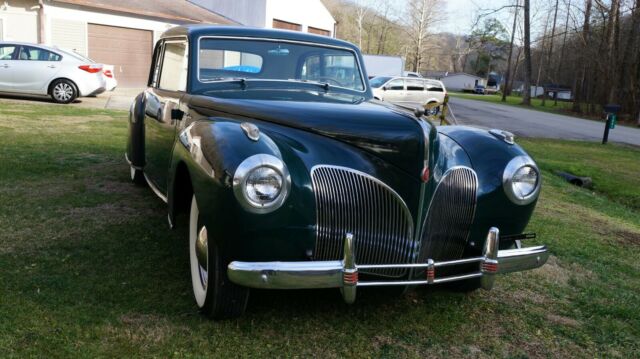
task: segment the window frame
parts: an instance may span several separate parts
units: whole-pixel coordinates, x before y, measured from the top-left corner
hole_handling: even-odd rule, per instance
[[[159,58],[153,61],[159,60],[159,68],[158,74],[154,88],[164,91],[178,92],[187,93],[189,88],[191,67],[190,60],[190,53],[189,40],[185,37],[174,37],[170,38],[165,38],[161,40],[162,42],[159,48],[161,48]],[[162,71],[164,64],[164,60],[166,47],[167,43],[185,43],[185,55],[187,59],[187,67],[186,82],[184,85],[184,89],[178,89],[178,90],[162,88],[160,84],[162,80]],[[150,76],[154,77],[155,72],[152,70]],[[154,52],[154,57],[156,55]],[[152,68],[155,69],[155,66]]]

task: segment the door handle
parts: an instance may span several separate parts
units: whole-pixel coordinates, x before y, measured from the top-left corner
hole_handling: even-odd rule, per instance
[[[56,68],[56,66],[54,65],[48,65],[48,68]]]
[[[9,68],[9,65],[7,64],[2,64],[4,65],[0,65],[0,67],[7,68]]]

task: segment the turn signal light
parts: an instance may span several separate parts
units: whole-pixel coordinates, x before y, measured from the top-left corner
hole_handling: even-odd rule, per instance
[[[92,65],[82,65],[78,66],[78,68],[89,73],[97,73],[101,71],[102,71],[102,65],[94,64],[90,64]]]
[[[482,264],[482,272],[487,273],[497,273],[498,269],[498,265],[497,263],[489,262],[485,262],[483,263]]]
[[[358,282],[358,273],[357,271],[351,272],[346,272],[346,270],[343,274],[343,281],[345,285],[356,285]]]
[[[104,71],[104,75],[109,78],[113,78],[113,72],[112,74],[111,70],[107,70],[109,69],[105,70]]]

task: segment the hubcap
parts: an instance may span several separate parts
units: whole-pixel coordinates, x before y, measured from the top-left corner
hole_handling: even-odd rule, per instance
[[[65,83],[60,83],[54,87],[53,93],[55,98],[60,101],[67,101],[71,99],[73,95],[73,89],[69,84]]]
[[[206,227],[202,227],[198,235],[198,237],[195,243],[195,251],[199,269],[200,279],[203,289],[207,289],[208,271],[208,239]]]

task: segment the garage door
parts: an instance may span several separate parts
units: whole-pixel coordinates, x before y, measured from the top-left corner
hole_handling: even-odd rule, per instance
[[[153,33],[150,31],[93,24],[88,24],[88,53],[89,57],[97,62],[114,65],[115,73],[119,87],[146,87],[152,55],[153,39]]]

